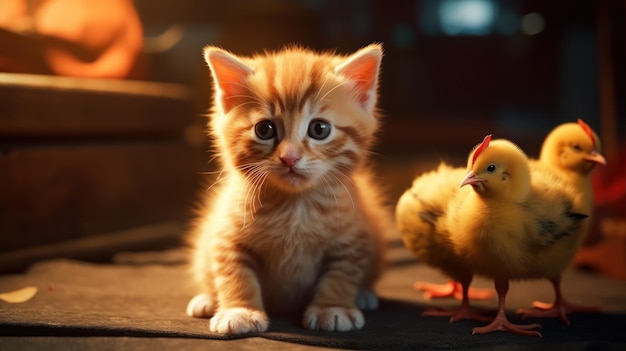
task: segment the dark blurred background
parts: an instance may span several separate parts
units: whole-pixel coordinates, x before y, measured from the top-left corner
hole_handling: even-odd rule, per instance
[[[0,266],[21,267],[32,260],[60,254],[94,259],[119,248],[146,247],[146,241],[169,243],[179,239],[205,186],[203,172],[211,171],[209,147],[202,131],[211,96],[209,72],[202,59],[202,48],[211,43],[243,56],[295,43],[318,50],[334,49],[345,55],[373,42],[383,43],[385,51],[382,69],[380,106],[386,115],[375,160],[393,202],[410,183],[412,177],[441,159],[462,163],[468,150],[489,133],[516,141],[531,156],[536,156],[545,135],[558,124],[582,118],[600,134],[607,159],[623,157],[626,122],[626,72],[625,1],[546,0],[271,0],[267,1],[133,0],[134,9],[141,25],[140,40],[132,57],[132,67],[117,76],[89,76],[88,70],[60,75],[47,60],[47,46],[61,42],[63,48],[72,48],[81,59],[96,61],[95,49],[80,52],[67,40],[39,34],[31,19],[39,5],[26,9],[30,19],[0,30],[0,77],[0,232]],[[77,42],[100,32],[82,30]]]
[[[381,0],[293,0],[209,2],[205,1],[179,0],[174,3],[137,0],[136,4],[143,21],[146,35],[156,35],[177,24],[183,27],[182,39],[170,51],[151,57],[150,79],[204,86],[209,84],[199,48],[207,44],[219,45],[236,53],[249,54],[267,49],[277,49],[288,43],[298,43],[317,49],[335,48],[342,53],[348,53],[372,42],[383,42],[386,53],[382,73],[381,106],[388,116],[383,146],[409,152],[452,144],[465,146],[489,132],[519,140],[534,153],[538,148],[536,142],[558,123],[584,118],[594,129],[601,130],[601,83],[612,96],[616,123],[612,138],[624,137],[624,52],[625,46],[624,1],[448,0],[385,1]],[[601,59],[612,78],[601,79]]]

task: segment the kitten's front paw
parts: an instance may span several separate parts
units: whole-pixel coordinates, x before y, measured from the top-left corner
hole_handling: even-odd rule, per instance
[[[365,311],[372,311],[378,309],[379,305],[379,301],[378,298],[374,292],[370,290],[359,290],[359,291],[355,300],[355,303],[358,308]]]
[[[213,299],[209,295],[205,294],[198,294],[190,300],[187,306],[186,311],[187,315],[192,317],[201,318],[211,317],[215,312],[215,304]]]
[[[263,332],[267,330],[269,323],[268,317],[264,312],[247,308],[240,307],[238,308],[231,308],[219,311],[210,319],[210,331],[222,334],[232,335],[236,335],[248,333]]]
[[[360,310],[355,308],[335,307],[331,307],[309,306],[305,312],[303,322],[304,327],[312,330],[335,331],[348,331],[362,328],[365,324],[363,315]]]

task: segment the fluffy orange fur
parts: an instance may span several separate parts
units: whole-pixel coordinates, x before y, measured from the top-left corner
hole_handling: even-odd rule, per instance
[[[376,307],[378,302],[371,289],[382,271],[383,262],[384,232],[394,228],[390,213],[372,179],[367,160],[380,120],[376,110],[378,74],[383,49],[375,43],[349,56],[313,52],[296,46],[251,57],[240,57],[215,47],[205,48],[205,57],[214,78],[215,100],[209,123],[210,135],[214,140],[216,155],[223,168],[205,203],[190,239],[193,248],[192,270],[201,292],[188,305],[187,314],[197,317],[211,317],[210,330],[217,333],[234,334],[266,331],[269,321],[267,313],[285,314],[304,313],[302,324],[305,328],[338,331],[358,329],[365,325],[361,309]]]

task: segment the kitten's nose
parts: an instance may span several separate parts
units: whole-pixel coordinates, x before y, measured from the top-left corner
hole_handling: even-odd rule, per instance
[[[291,169],[295,167],[296,163],[301,159],[301,154],[298,145],[293,142],[289,140],[283,140],[279,145],[277,151],[282,164],[286,167]]]
[[[280,159],[283,165],[287,166],[285,167],[293,168],[300,159],[300,157],[296,155],[284,155],[286,156],[281,156]]]

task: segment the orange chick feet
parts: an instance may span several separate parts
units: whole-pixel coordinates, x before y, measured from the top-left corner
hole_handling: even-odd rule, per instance
[[[534,310],[521,309],[516,312],[520,314],[522,319],[531,318],[548,318],[555,317],[560,319],[564,324],[569,325],[570,323],[567,315],[570,313],[580,312],[585,313],[601,313],[601,309],[597,307],[587,307],[574,305],[562,300],[560,301],[562,302],[553,304],[536,301],[533,304]]]
[[[542,337],[541,333],[531,329],[541,328],[541,324],[535,324],[521,325],[515,324],[509,321],[505,313],[505,305],[506,295],[509,289],[509,281],[506,279],[494,279],[495,287],[498,294],[498,311],[496,316],[491,323],[486,326],[473,328],[472,333],[473,335],[480,334],[484,334],[496,331],[502,331],[521,335]]]
[[[540,337],[543,335],[541,333],[532,329],[542,328],[540,324],[533,324],[523,325],[515,324],[509,321],[505,315],[504,311],[499,311],[497,315],[490,324],[486,326],[473,328],[472,333],[473,335],[480,334],[484,334],[497,331],[501,331],[527,336],[535,336]]]
[[[451,286],[453,290],[460,290],[461,300],[461,304],[458,308],[450,310],[439,308],[426,311],[422,313],[422,316],[450,316],[450,323],[466,319],[482,321],[489,321],[489,318],[472,310],[469,301],[469,285],[471,281],[471,277],[467,282],[462,283],[453,281],[448,282],[448,286]]]
[[[529,318],[543,318],[556,317],[560,319],[564,324],[568,325],[570,324],[567,314],[576,312],[591,313],[601,313],[601,309],[597,307],[586,307],[574,305],[566,301],[563,297],[561,289],[561,277],[550,279],[554,288],[556,298],[554,304],[545,303],[537,301],[533,302],[533,306],[536,310],[531,310],[521,309],[516,312],[520,314],[522,319]]]
[[[461,283],[451,280],[448,283],[440,284],[418,281],[413,284],[413,288],[418,291],[424,291],[424,298],[428,299],[437,298],[453,297],[459,300],[463,299],[462,287]],[[496,295],[492,289],[469,288],[468,295],[470,299],[481,300],[487,300],[492,298]]]

